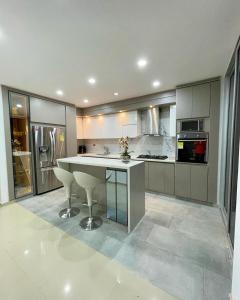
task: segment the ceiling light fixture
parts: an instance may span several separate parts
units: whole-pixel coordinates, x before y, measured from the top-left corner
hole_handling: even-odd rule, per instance
[[[154,86],[152,87],[156,87],[160,86],[160,82],[158,80],[154,80],[156,81],[153,81],[152,85]]]
[[[137,64],[139,68],[143,68],[146,67],[147,63],[147,60],[143,58],[141,59],[139,59],[137,63]]]
[[[61,90],[57,90],[56,93],[58,96],[63,96],[63,91]]]
[[[88,103],[90,101],[88,99],[84,99],[83,101],[84,103]]]
[[[114,96],[118,96],[120,94],[118,92],[114,92]]]
[[[153,105],[150,105],[150,108],[153,108]]]
[[[16,104],[17,109],[18,108],[22,108],[23,107],[22,104]]]
[[[88,79],[88,82],[92,85],[94,85],[96,83],[96,79],[92,77]]]

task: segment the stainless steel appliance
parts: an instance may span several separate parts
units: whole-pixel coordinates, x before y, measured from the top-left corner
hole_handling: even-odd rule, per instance
[[[57,164],[57,159],[60,158],[65,157],[65,127],[53,127],[42,125],[32,125],[33,144],[34,152],[34,159],[35,179],[36,193],[39,194],[61,187],[62,183],[58,181],[54,174],[53,169]]]
[[[195,132],[203,132],[205,130],[204,125],[204,120],[202,119],[190,119],[186,120],[179,120],[177,126],[178,132],[190,132],[188,131]]]
[[[206,164],[208,161],[208,133],[206,132],[183,132],[178,134],[177,135],[177,151],[176,155],[178,163],[179,162],[202,163]]]
[[[138,158],[149,159],[153,159],[164,160],[168,158],[168,156],[162,155],[154,155],[148,154],[144,155],[146,154],[142,154],[137,157]]]
[[[160,124],[159,111],[159,107],[154,107],[146,110],[143,110],[141,114],[142,132],[143,135],[160,135]]]

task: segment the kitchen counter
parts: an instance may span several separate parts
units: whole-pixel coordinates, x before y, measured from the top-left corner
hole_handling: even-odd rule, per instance
[[[83,155],[85,156],[79,156],[57,159],[58,166],[70,172],[79,171],[89,174],[101,179],[102,185],[95,189],[94,197],[99,203],[103,200],[103,206],[105,206],[107,212],[112,211],[112,204],[114,207],[114,211],[119,208],[119,216],[123,214],[124,210],[124,218],[125,222],[120,224],[127,225],[128,232],[132,231],[142,219],[145,214],[145,165],[143,161],[132,160],[127,163],[123,163],[121,159],[113,158],[103,158],[99,156]],[[109,173],[114,174],[110,178],[108,177]],[[114,205],[111,202],[117,201]],[[117,219],[113,221],[118,221]]]
[[[140,161],[131,160],[127,163],[121,162],[123,161],[119,158],[120,159],[114,158],[114,159],[109,157],[105,158],[106,157],[103,158],[99,156],[89,156],[83,155],[85,156],[79,156],[66,158],[58,159],[57,161],[61,163],[67,163],[83,165],[88,165],[92,166],[93,165],[98,167],[102,167],[120,169],[124,169],[126,170],[131,168],[142,163],[141,159]]]
[[[85,154],[78,154],[78,156],[83,157],[93,157],[97,158],[114,159],[120,159],[120,155],[118,154],[108,154],[108,155],[92,153],[87,153]],[[164,160],[156,159],[138,158],[136,157],[139,155],[132,155],[131,158],[131,162],[134,161],[146,161],[162,163],[173,163],[177,162],[174,160],[176,159],[170,158]]]

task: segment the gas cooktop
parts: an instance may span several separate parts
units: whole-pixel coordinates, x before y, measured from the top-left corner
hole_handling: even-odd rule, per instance
[[[143,155],[140,155],[136,158],[151,159],[155,159],[164,160],[168,158],[168,156],[156,155],[147,155],[141,154]]]

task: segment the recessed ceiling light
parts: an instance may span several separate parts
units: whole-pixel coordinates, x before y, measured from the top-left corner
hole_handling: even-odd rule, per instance
[[[153,81],[152,85],[154,86],[152,87],[156,87],[160,86],[160,81],[156,80],[154,81]]]
[[[16,107],[21,108],[23,107],[22,104],[16,104]]]
[[[88,103],[90,101],[88,99],[84,99],[83,101],[84,103]]]
[[[96,79],[92,77],[88,79],[88,82],[92,85],[94,85],[96,83]]]
[[[57,90],[56,93],[57,95],[62,96],[63,96],[63,91],[61,90]]]
[[[114,92],[114,96],[118,96],[120,94],[118,92]]]
[[[99,113],[98,116],[99,116],[103,115]]]
[[[153,105],[150,105],[150,108],[153,108]]]
[[[147,64],[147,60],[143,58],[141,59],[139,59],[137,63],[138,67],[140,68],[144,68]]]

